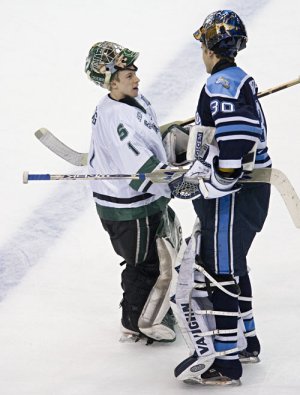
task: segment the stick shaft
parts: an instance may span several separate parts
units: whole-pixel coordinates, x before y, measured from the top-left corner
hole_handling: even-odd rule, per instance
[[[291,183],[284,173],[277,169],[267,168],[262,169],[254,169],[250,175],[250,179],[240,180],[240,182],[245,183],[261,182],[273,185],[278,191],[283,199],[293,221],[296,227],[300,229],[300,200]],[[28,184],[28,180],[84,180],[95,179],[99,180],[112,179],[143,179],[148,178],[153,182],[170,182],[173,178],[187,171],[182,168],[179,171],[162,169],[151,173],[143,173],[132,175],[58,175],[42,174],[34,175],[24,171],[23,178],[23,182]],[[156,173],[155,178],[150,178],[154,173]]]
[[[256,97],[261,98],[271,94],[275,93],[279,91],[290,87],[300,83],[300,77],[285,83],[283,83],[279,85],[274,87],[258,93]],[[195,121],[195,117],[192,117],[185,120],[177,122],[173,122],[176,124],[177,123],[181,126],[185,126],[190,124],[194,122]]]
[[[123,180],[127,179],[132,180],[143,180],[148,179],[154,182],[168,182],[178,175],[184,174],[187,170],[182,168],[177,168],[175,169],[163,169],[157,170],[151,173],[140,173],[129,175],[131,174],[51,174],[30,174],[27,172],[23,172],[23,183],[26,184],[30,181],[44,181],[63,180],[68,181],[72,180],[74,181],[79,180],[83,181],[92,180]]]
[[[300,77],[297,78],[286,83],[281,84],[277,86],[266,90],[262,92],[258,93],[258,98],[264,97],[273,93],[275,93],[281,90],[288,88],[297,84],[300,83]]]
[[[86,166],[87,164],[88,153],[83,153],[76,151],[72,149],[66,145],[51,133],[47,128],[41,128],[35,132],[35,136],[49,149],[62,158],[68,162],[76,166]],[[269,89],[265,91],[258,93],[258,98],[263,97],[281,90],[297,84],[300,82],[300,78],[299,77],[296,79]],[[185,120],[177,120],[160,126],[160,130],[162,134],[166,133],[169,127],[172,125],[186,126],[194,122],[196,117],[192,117]]]

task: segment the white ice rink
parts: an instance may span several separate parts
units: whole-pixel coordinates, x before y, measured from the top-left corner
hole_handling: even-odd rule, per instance
[[[182,384],[173,377],[173,368],[189,354],[179,331],[177,343],[166,345],[120,344],[119,340],[121,258],[113,253],[108,237],[101,227],[88,186],[85,182],[39,182],[22,185],[22,171],[27,170],[33,173],[64,173],[81,172],[50,152],[35,139],[34,132],[41,127],[47,127],[66,143],[79,151],[88,151],[90,136],[90,120],[97,102],[105,92],[88,80],[84,72],[85,59],[91,45],[98,41],[114,41],[140,52],[138,62],[141,91],[152,101],[161,124],[194,116],[199,93],[207,75],[202,65],[200,46],[192,36],[207,14],[221,8],[234,9],[246,23],[249,39],[247,49],[238,54],[237,63],[256,79],[260,91],[295,78],[300,74],[299,42],[300,32],[300,2],[276,0],[217,1],[177,0],[110,0],[1,0],[0,47],[1,51],[0,74],[1,99],[0,148],[1,165],[0,244],[0,395],[176,395],[206,393],[240,393],[244,395],[295,395],[300,393],[300,298],[299,289],[300,267],[300,229],[295,228],[278,193],[273,190],[269,215],[262,233],[257,236],[249,256],[255,299],[256,326],[262,345],[261,364],[245,367],[241,388],[207,388]],[[300,120],[299,115],[300,89],[299,85],[261,99],[268,122],[269,144],[274,166],[286,173],[300,195]],[[173,201],[172,205],[181,220],[185,237],[190,234],[195,217],[190,201]]]

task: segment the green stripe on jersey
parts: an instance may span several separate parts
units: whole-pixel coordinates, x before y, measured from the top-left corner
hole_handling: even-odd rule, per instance
[[[138,173],[151,173],[159,164],[160,162],[154,155],[150,157],[138,171]],[[129,185],[135,190],[138,191],[144,180],[132,180]]]
[[[161,197],[153,202],[144,206],[129,208],[119,208],[103,206],[96,204],[97,212],[100,218],[108,220],[117,221],[121,221],[132,220],[140,218],[143,218],[147,216],[153,215],[161,211],[164,211],[170,199],[165,197]]]

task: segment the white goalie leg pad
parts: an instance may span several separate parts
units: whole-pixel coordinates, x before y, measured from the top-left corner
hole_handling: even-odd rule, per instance
[[[161,323],[170,307],[170,300],[169,292],[172,276],[172,264],[174,255],[173,248],[167,240],[163,238],[158,238],[156,241],[160,264],[160,274],[148,297],[138,322],[138,326],[141,332],[147,336],[158,341],[165,340],[173,340],[176,336],[174,331]]]
[[[177,263],[180,267],[177,283],[175,299],[177,307],[173,309],[183,336],[190,350],[191,357],[188,358],[176,367],[175,372],[176,378],[183,381],[198,377],[209,369],[216,357],[221,357],[236,352],[244,347],[244,343],[235,348],[220,352],[216,352],[214,346],[214,335],[235,334],[237,329],[227,329],[220,330],[216,329],[215,316],[220,315],[239,316],[239,312],[233,313],[213,310],[213,305],[208,297],[207,286],[209,282],[209,288],[217,287],[231,296],[237,298],[238,295],[227,290],[225,286],[235,284],[234,279],[228,281],[218,282],[205,271],[202,267],[195,263],[195,256],[199,254],[200,248],[200,223],[197,218],[191,238],[183,253],[179,254],[181,261]],[[243,330],[241,327],[239,331],[242,340],[244,341]]]
[[[194,298],[195,294],[194,290],[195,280],[194,276],[195,272],[194,263],[195,265],[195,252],[197,248],[199,233],[198,229],[199,223],[197,219],[193,233],[184,253],[178,277],[175,297],[177,309],[178,321],[181,323],[180,328],[189,348],[192,353],[196,350],[198,355],[206,356],[214,353],[214,348],[211,339],[208,339],[208,345],[201,333],[209,331],[207,323],[203,316],[196,315],[194,311],[200,309]]]
[[[203,144],[213,144],[214,146],[215,127],[208,127],[200,125],[193,125],[190,129],[186,157],[187,161],[194,161],[199,158],[199,150]]]
[[[156,240],[157,250],[159,258],[160,274],[148,297],[138,322],[139,330],[149,337],[158,341],[171,341],[175,339],[176,335],[174,330],[163,324],[162,322],[167,313],[170,308],[170,292],[173,269],[180,246],[182,242],[182,233],[179,221],[174,212],[168,207],[168,212],[164,216],[160,236]]]
[[[177,379],[182,380],[186,380],[197,375],[201,374],[211,366],[215,357],[215,352],[213,342],[211,336],[204,336],[202,334],[210,331],[209,324],[205,317],[194,312],[200,308],[194,294],[194,287],[195,283],[194,274],[195,252],[197,249],[197,245],[199,238],[199,221],[197,218],[191,238],[188,244],[183,247],[179,254],[181,261],[177,262],[179,269],[175,298],[176,305],[174,305],[173,310],[183,337],[192,355],[196,352],[197,358],[191,357],[191,364],[186,365],[186,361],[183,361],[175,370]]]

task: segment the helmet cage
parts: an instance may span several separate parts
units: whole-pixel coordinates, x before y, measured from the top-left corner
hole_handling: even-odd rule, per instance
[[[140,53],[134,52],[117,44],[112,42],[105,41],[97,43],[92,47],[86,60],[85,71],[90,79],[95,83],[105,88],[109,88],[110,81],[113,74],[120,70],[124,70],[132,66],[134,71],[138,70],[133,64],[138,57]]]

